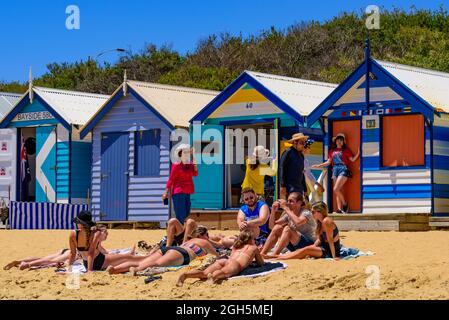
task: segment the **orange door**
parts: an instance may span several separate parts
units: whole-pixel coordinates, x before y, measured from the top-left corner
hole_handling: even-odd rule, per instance
[[[361,212],[361,189],[360,156],[356,162],[350,163],[349,169],[353,176],[345,183],[344,190],[345,198],[349,205],[349,212]],[[344,133],[346,137],[346,143],[348,147],[354,155],[356,154],[358,149],[361,149],[360,124],[360,120],[349,120],[345,121],[335,121],[332,123],[333,133],[332,137],[339,133]],[[335,196],[333,195],[332,205],[334,213],[337,209]],[[330,177],[333,175],[330,172]]]

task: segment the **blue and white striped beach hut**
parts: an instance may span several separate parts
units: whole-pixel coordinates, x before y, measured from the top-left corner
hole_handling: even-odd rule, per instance
[[[325,143],[326,155],[331,137],[340,132],[345,133],[354,153],[359,145],[361,152],[361,161],[351,168],[356,176],[347,186],[347,192],[353,212],[371,213],[424,213],[436,215],[449,215],[449,74],[400,64],[374,60],[371,55],[367,44],[365,61],[332,92],[309,116],[307,120],[308,126],[319,122],[325,130]],[[328,200],[332,202],[331,195]]]
[[[169,215],[169,207],[164,205],[161,198],[168,180],[170,167],[171,132],[177,128],[189,128],[189,119],[219,93],[213,91],[134,81],[129,81],[125,79],[124,83],[113,93],[111,97],[87,123],[81,130],[81,138],[92,133],[93,145],[92,172],[92,198],[91,209],[95,219],[105,221],[140,221],[167,222]]]
[[[109,97],[105,95],[101,95],[39,87],[34,87],[31,82],[29,90],[16,102],[12,109],[8,112],[0,123],[0,135],[7,140],[7,151],[1,156],[6,172],[5,177],[0,180],[1,189],[10,189],[10,201],[17,201],[65,203],[87,203],[90,182],[91,140],[90,136],[80,139],[79,130]],[[22,144],[26,146],[27,157],[23,157],[21,151]],[[29,174],[25,167],[25,162],[29,169]]]

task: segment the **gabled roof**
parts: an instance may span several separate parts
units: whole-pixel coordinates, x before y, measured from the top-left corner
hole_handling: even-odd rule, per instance
[[[448,100],[447,95],[443,92],[443,88],[447,83],[447,74],[432,71],[413,67],[374,60],[368,56],[322,103],[310,114],[307,120],[308,126],[312,125],[322,116],[330,110],[338,107],[339,102],[348,93],[351,88],[361,89],[366,92],[362,85],[366,87],[365,79],[368,68],[383,85],[393,92],[395,96],[411,104],[420,112],[428,118],[433,119],[434,114],[440,111],[444,111],[443,107],[447,104]],[[370,98],[374,91],[379,88],[374,87],[369,89]],[[443,83],[437,85],[438,80]],[[424,85],[425,80],[430,82]],[[436,88],[430,88],[433,84]],[[371,103],[377,101],[369,101]],[[358,99],[362,98],[359,95]]]
[[[40,87],[33,87],[33,97],[43,104],[53,116],[63,123],[63,125],[69,128],[70,125],[84,125],[88,120],[108,98],[110,96],[104,95],[64,90]],[[6,127],[22,109],[24,107],[30,102],[29,89],[16,103],[12,109],[6,114],[0,125],[2,127]]]
[[[249,71],[245,71],[261,83],[299,113],[304,116],[310,114],[322,101],[329,94],[337,87],[337,84],[307,80],[296,78],[275,75]]]
[[[22,95],[13,93],[0,92],[0,120],[9,112],[18,101]]]
[[[34,92],[40,96],[43,99],[70,124],[84,125],[109,97],[110,96],[105,95],[63,90],[39,87],[34,87]]]
[[[176,127],[188,127],[190,118],[194,115],[220,93],[218,91],[206,90],[175,86],[141,82],[135,81],[128,81],[129,86],[133,89],[143,98],[169,122]]]
[[[336,88],[336,84],[306,80],[288,77],[249,71],[245,71],[227,87],[212,101],[201,110],[191,121],[203,121],[209,116],[236,92],[246,84],[250,84],[255,89],[269,100],[280,109],[294,118],[298,121],[302,121],[302,118],[312,112],[318,104]]]
[[[384,61],[376,60],[379,64],[414,91],[436,109],[440,109],[445,112],[449,112],[449,73],[442,72],[421,68],[405,65]]]
[[[128,93],[134,94],[136,98],[159,117],[165,123],[171,128],[180,127],[188,127],[190,118],[195,114],[205,105],[215,98],[219,92],[210,90],[199,89],[184,87],[126,80]],[[81,137],[86,136],[93,128],[123,95],[123,83],[91,118],[81,130]]]

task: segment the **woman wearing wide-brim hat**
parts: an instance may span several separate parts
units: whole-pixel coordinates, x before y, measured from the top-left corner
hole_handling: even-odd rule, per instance
[[[335,193],[337,202],[337,213],[348,213],[349,209],[349,205],[346,200],[343,191],[344,184],[353,176],[348,168],[350,163],[356,161],[360,155],[360,148],[355,156],[354,156],[350,149],[346,146],[346,137],[344,133],[338,133],[332,140],[333,143],[329,153],[327,162],[317,165],[311,167],[316,168],[320,168],[332,165],[332,178],[334,182],[333,192]]]
[[[252,155],[246,160],[246,170],[244,179],[242,185],[241,184],[242,189],[248,188],[252,188],[255,192],[259,198],[263,198],[265,193],[265,185],[264,180],[265,176],[275,176],[277,172],[277,163],[275,155],[270,157],[270,151],[263,146],[256,146],[253,151]],[[272,161],[271,167],[267,164]]]
[[[299,192],[302,196],[307,190],[304,175],[304,155],[303,153],[305,144],[309,136],[307,136],[302,133],[295,133],[289,141],[287,142],[293,145],[282,154],[280,162],[280,198],[286,199],[288,195],[293,192]]]

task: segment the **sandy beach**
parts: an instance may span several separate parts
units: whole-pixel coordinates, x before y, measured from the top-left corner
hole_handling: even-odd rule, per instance
[[[303,260],[287,261],[288,269],[266,276],[253,279],[237,279],[226,281],[219,285],[189,279],[182,288],[175,287],[175,282],[181,271],[169,272],[162,275],[163,279],[149,284],[144,284],[144,278],[125,275],[111,276],[103,272],[98,272],[82,276],[79,290],[66,288],[66,276],[56,274],[52,268],[35,271],[20,271],[16,268],[6,271],[0,269],[0,299],[122,299],[126,300],[143,299],[270,299],[294,300],[299,299],[449,299],[449,252],[447,248],[449,241],[449,233],[444,231],[404,233],[394,232],[342,232],[342,243],[348,247],[356,247],[364,251],[374,251],[376,255],[341,261],[315,260]],[[0,230],[0,263],[2,267],[11,260],[31,256],[43,256],[57,251],[68,246],[68,231],[10,231]],[[151,243],[159,241],[164,234],[164,230],[110,230],[109,239],[103,244],[108,249],[129,247],[141,239]],[[380,271],[380,289],[367,289],[366,282],[370,276],[369,271],[378,267]],[[234,234],[230,230],[223,234]]]

